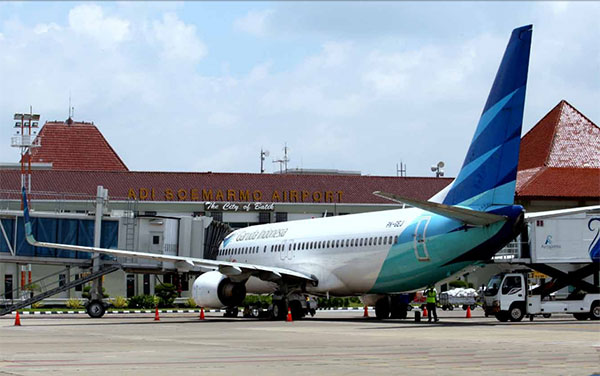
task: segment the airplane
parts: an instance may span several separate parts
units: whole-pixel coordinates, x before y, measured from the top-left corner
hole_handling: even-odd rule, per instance
[[[284,319],[289,309],[294,317],[302,317],[306,310],[306,296],[361,296],[365,305],[374,306],[377,318],[406,317],[406,303],[394,298],[397,293],[414,291],[451,276],[468,266],[489,259],[519,234],[525,221],[524,207],[513,204],[532,35],[532,24],[513,30],[461,169],[453,182],[429,200],[423,201],[377,191],[375,195],[412,207],[374,212],[251,226],[233,231],[220,244],[216,259],[193,258],[120,250],[41,242],[33,238],[26,195],[23,188],[24,215],[27,241],[34,246],[100,253],[114,256],[135,257],[175,263],[180,268],[202,272],[193,283],[192,295],[198,306],[206,308],[226,308],[228,314],[237,316],[237,307],[248,293],[258,294],[265,293],[273,294],[272,316],[277,319]]]

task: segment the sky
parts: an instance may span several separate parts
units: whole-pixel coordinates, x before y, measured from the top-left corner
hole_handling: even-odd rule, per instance
[[[0,2],[0,114],[6,126],[0,127],[0,162],[18,162],[18,150],[10,147],[14,112],[28,112],[30,107],[45,120],[66,120],[71,96],[75,121],[93,121],[131,171],[260,172],[260,148],[271,152],[265,163],[266,173],[280,170],[272,160],[282,158],[285,143],[289,148],[289,168],[354,170],[366,175],[396,176],[396,163],[406,163],[408,176],[434,176],[429,167],[444,160],[446,176],[457,176],[512,29],[530,23],[534,26],[523,134],[564,98],[598,125],[600,118],[600,2],[341,2],[249,2],[67,2]]]

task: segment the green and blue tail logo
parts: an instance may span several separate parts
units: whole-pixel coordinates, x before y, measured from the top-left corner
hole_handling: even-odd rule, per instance
[[[442,202],[449,205],[460,205],[483,211],[493,205],[513,205],[514,197],[527,79],[532,32],[532,26],[528,25],[513,30],[505,52],[467,154],[459,173]]]

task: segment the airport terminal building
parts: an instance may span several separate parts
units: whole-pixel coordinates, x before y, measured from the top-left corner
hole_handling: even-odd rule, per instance
[[[62,122],[46,122],[38,135],[40,147],[33,149],[31,204],[35,212],[38,240],[85,245],[94,245],[94,216],[100,206],[103,219],[100,241],[101,247],[116,248],[194,257],[213,257],[218,243],[230,229],[259,224],[399,208],[396,204],[374,196],[371,192],[379,190],[425,201],[452,182],[451,178],[368,176],[349,171],[297,170],[274,174],[191,172],[160,172],[130,171],[94,124],[69,120]],[[516,200],[528,210],[535,211],[600,204],[600,128],[565,101],[561,101],[522,138],[517,183]],[[24,241],[20,202],[21,172],[13,163],[0,169],[0,216],[2,228],[0,243],[0,294],[5,294],[49,274],[55,274],[59,284],[85,276],[91,265],[91,254],[31,247]],[[192,273],[173,264],[131,259],[119,260],[120,270],[106,276],[104,284],[110,297],[152,294],[157,281],[176,283],[183,297],[187,296]],[[56,295],[60,299],[81,296],[81,287]],[[107,199],[98,207],[98,185],[109,191]],[[110,265],[111,258],[102,258]]]

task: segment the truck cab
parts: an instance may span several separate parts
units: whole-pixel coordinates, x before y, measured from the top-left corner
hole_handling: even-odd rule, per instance
[[[484,308],[486,315],[493,315],[500,321],[504,322],[509,320],[514,321],[521,321],[526,312],[526,282],[522,273],[504,273],[493,276],[489,281],[484,294]]]

